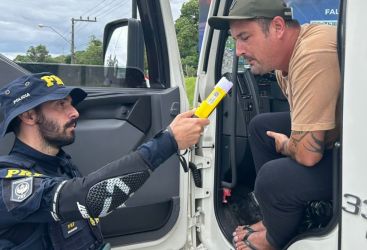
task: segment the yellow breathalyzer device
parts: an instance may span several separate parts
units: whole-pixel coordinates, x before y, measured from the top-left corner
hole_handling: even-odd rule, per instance
[[[194,116],[198,117],[199,118],[207,118],[226,95],[232,87],[233,83],[229,81],[226,77],[222,77],[219,81],[215,86],[213,90],[210,94],[199,106],[196,110],[194,114]]]

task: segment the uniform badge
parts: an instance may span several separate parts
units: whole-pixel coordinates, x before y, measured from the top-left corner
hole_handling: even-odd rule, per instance
[[[11,196],[10,200],[16,202],[21,202],[28,198],[32,193],[33,185],[33,177],[27,177],[29,178],[24,178],[12,181],[11,186]]]

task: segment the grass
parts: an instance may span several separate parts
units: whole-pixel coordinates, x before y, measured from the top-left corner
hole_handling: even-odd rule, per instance
[[[189,102],[190,108],[194,107],[193,106],[193,101],[195,86],[196,81],[196,77],[186,77],[185,80],[186,90]]]

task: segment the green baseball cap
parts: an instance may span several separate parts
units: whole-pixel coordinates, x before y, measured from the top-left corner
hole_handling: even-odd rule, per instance
[[[208,21],[209,25],[215,29],[224,30],[229,29],[230,21],[237,20],[241,20],[261,18],[268,18],[272,19],[276,16],[280,16],[287,20],[292,20],[292,9],[286,6],[283,0],[233,0],[232,4],[230,8],[228,16],[214,16],[209,18]]]

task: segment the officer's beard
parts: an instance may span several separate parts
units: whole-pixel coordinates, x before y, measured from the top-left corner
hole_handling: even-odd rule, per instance
[[[63,126],[57,123],[56,121],[48,120],[40,110],[37,117],[38,117],[37,121],[39,129],[40,134],[46,144],[52,147],[59,148],[73,143],[75,139],[75,134],[73,129],[71,132],[66,131],[68,128],[76,126],[77,119],[73,119],[68,122]]]

